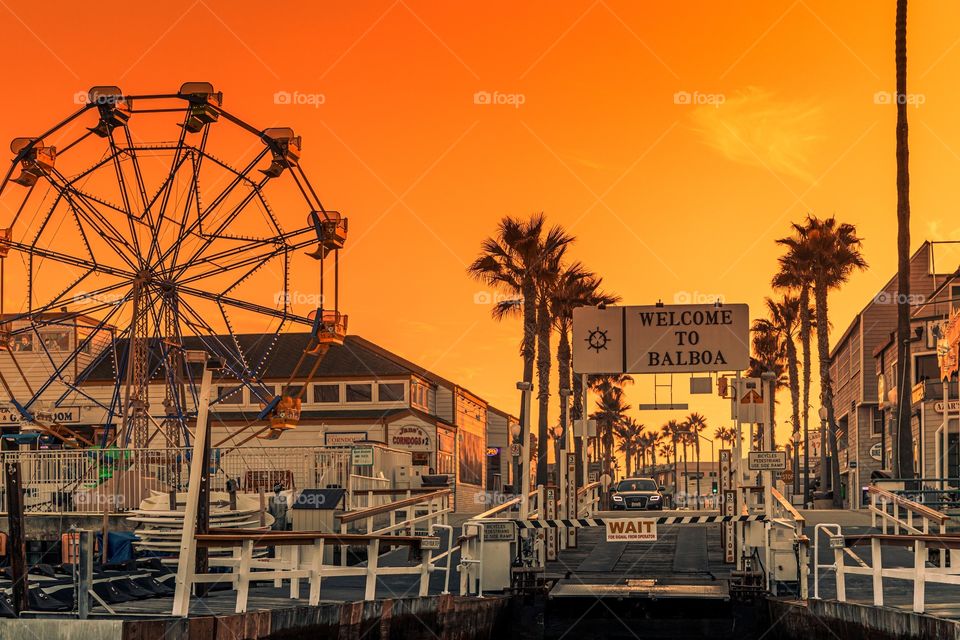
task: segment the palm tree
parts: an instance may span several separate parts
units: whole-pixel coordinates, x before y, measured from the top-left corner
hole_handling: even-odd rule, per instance
[[[799,392],[799,378],[796,336],[801,311],[799,298],[785,293],[779,300],[765,299],[769,317],[768,319],[759,319],[754,322],[754,329],[776,336],[786,357],[788,378],[788,387],[790,392],[792,432],[794,443],[799,440],[800,421]],[[799,474],[794,475],[794,492],[799,494]],[[794,467],[798,466],[799,452],[795,449]]]
[[[657,447],[659,443],[660,433],[655,431],[644,431],[639,439],[638,460],[638,469],[641,465],[645,476],[648,472],[648,467],[656,465],[656,455]],[[648,455],[651,461],[648,466]],[[646,427],[642,424],[641,427]]]
[[[701,458],[700,449],[700,435],[707,427],[707,423],[706,419],[702,414],[694,412],[688,415],[683,423],[683,427],[688,431],[689,438],[692,442],[696,458],[697,490],[697,496],[696,500],[698,505],[702,494],[701,485],[700,462]]]
[[[775,418],[776,396],[777,391],[787,385],[787,379],[785,374],[787,367],[785,350],[777,331],[773,330],[769,324],[761,320],[753,322],[752,331],[752,343],[753,355],[750,360],[748,371],[750,377],[761,377],[766,372],[772,372],[774,377],[765,393],[769,394],[771,402],[770,431],[772,441],[775,430]],[[771,450],[776,448],[774,441],[769,444]]]
[[[511,296],[495,303],[491,312],[495,320],[501,320],[508,315],[522,312],[523,332],[520,351],[523,361],[522,381],[532,384],[536,347],[537,325],[536,311],[537,295],[537,274],[539,270],[541,237],[545,220],[541,213],[525,221],[509,216],[500,219],[495,236],[483,240],[481,247],[481,253],[467,269],[468,273],[475,278],[496,289],[507,292]],[[525,426],[528,421],[525,415],[525,403],[521,402],[520,413],[520,423]]]
[[[558,343],[556,355],[558,374],[557,386],[560,393],[560,406],[561,426],[566,430],[567,424],[563,422],[567,399],[562,395],[563,390],[572,390],[572,403],[570,414],[572,420],[582,419],[582,382],[579,376],[572,380],[572,352],[570,343],[573,309],[580,306],[595,306],[601,304],[614,304],[620,300],[618,296],[601,291],[601,278],[583,268],[579,262],[563,268],[551,292],[550,305],[554,326],[558,334]]]
[[[549,422],[549,385],[552,354],[550,344],[553,322],[550,307],[551,293],[560,278],[561,263],[567,247],[574,239],[559,226],[552,226],[538,245],[539,260],[536,275],[537,301],[536,323],[537,329],[537,350],[536,361],[537,369],[538,429],[540,450],[537,471],[537,485],[546,485],[548,480],[547,457]]]
[[[532,383],[535,358],[538,370],[538,398],[539,404],[537,474],[537,482],[545,484],[547,474],[548,418],[550,352],[549,338],[552,321],[550,317],[548,292],[559,272],[563,254],[573,238],[556,225],[545,231],[546,222],[544,214],[538,213],[525,220],[507,216],[500,221],[495,236],[484,240],[481,246],[481,253],[467,269],[469,274],[492,287],[508,292],[514,296],[495,303],[492,312],[494,319],[499,319],[522,310],[523,322],[523,338],[521,344],[521,354],[523,358],[523,382]],[[528,423],[523,404],[521,404],[521,424]]]
[[[805,244],[803,251],[809,258],[809,265],[813,278],[813,287],[815,303],[815,318],[821,389],[821,404],[826,409],[828,433],[827,438],[832,459],[831,470],[834,507],[842,507],[838,452],[837,431],[834,412],[832,383],[830,378],[828,300],[828,291],[844,284],[855,270],[866,268],[867,264],[861,253],[862,240],[856,235],[856,226],[846,223],[840,223],[833,217],[822,219],[808,215],[802,232],[794,240]]]
[[[613,426],[621,420],[630,406],[624,402],[625,393],[624,386],[633,383],[633,377],[624,374],[590,376],[588,383],[593,391],[599,396],[597,403],[597,411],[590,416],[597,420],[597,432],[604,469],[609,470],[611,460],[613,456]]]
[[[793,225],[795,236],[777,240],[777,243],[787,247],[787,252],[777,260],[780,267],[772,282],[774,287],[790,289],[797,292],[799,311],[799,338],[801,346],[802,408],[802,423],[804,447],[804,495],[809,495],[809,427],[810,393],[812,369],[811,360],[811,335],[814,328],[814,310],[810,301],[810,297],[813,280],[809,247],[805,240],[806,228],[799,225]]]
[[[678,443],[683,443],[683,458],[685,466],[685,478],[686,476],[686,442],[684,439],[684,428],[677,420],[670,420],[662,426],[661,430],[663,439],[670,441],[670,447],[673,459],[673,470],[675,491],[679,493],[678,466]],[[683,492],[686,493],[686,485]]]
[[[898,279],[897,320],[898,366],[903,368],[898,372],[897,399],[899,405],[897,427],[897,452],[894,458],[897,462],[896,477],[914,477],[912,452],[911,395],[910,310],[909,306],[910,286],[910,226],[908,125],[906,96],[907,82],[906,38],[907,18],[907,0],[897,0],[895,35],[895,50],[897,113],[896,136],[898,249]]]
[[[732,428],[720,426],[716,428],[714,432],[714,439],[721,443],[726,443],[732,446],[736,436],[735,432]]]
[[[614,428],[614,434],[621,440],[617,450],[624,454],[626,471],[627,477],[631,477],[632,473],[634,458],[642,443],[643,432],[646,427],[639,423],[632,417],[624,417]]]

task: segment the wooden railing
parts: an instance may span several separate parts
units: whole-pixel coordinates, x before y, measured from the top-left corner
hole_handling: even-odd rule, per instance
[[[186,610],[189,614],[189,595],[195,583],[231,583],[237,594],[235,611],[240,614],[247,610],[250,586],[253,581],[290,581],[290,598],[299,598],[300,581],[306,579],[310,587],[308,604],[315,606],[320,603],[321,586],[323,577],[348,576],[365,576],[364,600],[375,600],[378,577],[389,575],[420,575],[419,596],[428,595],[430,572],[436,570],[433,565],[432,548],[425,548],[423,536],[339,534],[310,531],[271,531],[214,529],[206,534],[197,534],[195,538],[198,546],[208,548],[236,548],[233,557],[216,557],[209,560],[210,567],[230,568],[231,573],[198,573],[189,570],[185,583],[177,585],[175,600],[185,601]],[[367,551],[367,564],[349,567],[324,564],[324,549],[326,545],[345,546],[365,546]],[[406,546],[414,550],[420,560],[411,566],[381,567],[378,561],[381,551],[398,546]],[[254,558],[254,547],[274,547],[274,557]],[[439,538],[432,538],[434,548],[439,547]],[[302,547],[307,547],[309,551],[301,554]]]
[[[599,510],[600,504],[600,494],[602,490],[602,484],[598,481],[585,485],[577,490],[577,517],[591,517]]]
[[[845,575],[852,574],[872,576],[873,604],[878,607],[884,605],[883,578],[913,581],[913,611],[919,613],[925,612],[925,587],[927,583],[935,583],[960,586],[960,536],[940,534],[934,535],[921,534],[909,535],[866,534],[862,535],[835,536],[840,544],[833,545],[835,561],[837,601],[846,602]],[[913,566],[884,568],[882,562],[882,546],[899,546],[913,549],[914,557]],[[845,552],[849,547],[870,545],[872,562],[868,565],[860,560],[860,566],[846,566],[845,561]],[[927,552],[931,549],[940,550],[940,556],[951,555],[950,568],[927,567]]]
[[[878,517],[881,521],[880,527],[885,535],[888,530],[888,523],[893,523],[893,534],[899,534],[902,528],[906,533],[918,535],[930,533],[930,524],[934,525],[941,533],[945,531],[946,523],[950,520],[950,516],[927,506],[873,485],[867,487],[870,498],[870,507],[872,526],[877,527]]]
[[[453,491],[447,489],[443,489],[368,508],[350,511],[338,514],[341,535],[356,533],[368,535],[381,535],[407,533],[412,535],[418,530],[431,530],[434,525],[447,525],[448,514],[452,511],[450,500]],[[345,566],[347,562],[347,553],[341,553],[341,565]],[[403,512],[402,521],[397,515]]]

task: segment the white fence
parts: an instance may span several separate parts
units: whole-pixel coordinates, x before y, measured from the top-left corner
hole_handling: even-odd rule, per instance
[[[189,472],[192,449],[86,449],[6,452],[0,453],[2,464],[16,460],[20,461],[26,512],[71,513],[100,513],[106,510],[120,512],[137,508],[142,498],[149,496],[151,491],[185,491],[190,481]],[[398,468],[410,465],[410,454],[374,445],[366,445],[374,448],[374,466],[351,467],[351,449],[328,447],[249,447],[213,449],[210,459],[210,486],[212,491],[225,491],[228,478],[236,481],[239,492],[271,491],[277,483],[288,489],[325,488],[331,486],[345,487],[349,493],[355,486],[360,490],[391,487]],[[0,508],[6,510],[5,480],[0,474],[0,488],[3,498]]]

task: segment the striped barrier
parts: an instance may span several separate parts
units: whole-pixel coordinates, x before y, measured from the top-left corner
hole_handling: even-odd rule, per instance
[[[655,520],[657,525],[702,524],[733,522],[744,522],[767,521],[766,514],[730,516],[723,515],[709,516],[665,516],[648,519]],[[598,527],[605,527],[607,521],[618,519],[586,518],[582,519],[525,520],[515,521],[519,529],[581,528]],[[635,518],[642,518],[642,516],[631,516]]]

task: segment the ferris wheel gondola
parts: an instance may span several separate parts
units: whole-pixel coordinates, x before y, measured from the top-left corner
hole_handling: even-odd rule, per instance
[[[273,438],[297,425],[302,398],[279,395],[261,380],[280,332],[299,325],[312,336],[302,358],[314,358],[312,373],[330,345],[343,343],[347,321],[339,306],[339,254],[346,240],[347,218],[325,209],[300,165],[302,140],[290,127],[256,128],[223,108],[223,95],[207,82],[187,82],[175,93],[130,95],[113,86],[97,86],[85,94],[82,108],[38,136],[16,138],[10,146],[15,158],[0,186],[0,209],[10,212],[0,231],[0,356],[14,366],[0,365],[0,382],[12,423],[28,425],[66,441],[89,440],[59,417],[64,407],[82,405],[100,416],[100,444],[146,447],[159,435],[169,447],[187,442],[196,410],[200,382],[183,355],[188,348],[202,349],[223,362],[222,375],[264,402],[259,422],[247,427]],[[320,305],[300,313],[289,296],[296,258],[306,254],[319,268]],[[262,337],[256,348],[241,343],[239,326]],[[88,383],[105,370],[113,372],[110,385]],[[284,215],[274,213],[267,194],[280,200]],[[306,217],[307,225],[288,230],[284,223]],[[230,130],[216,154],[221,126]],[[264,292],[274,292],[273,300],[264,300]],[[324,296],[332,288],[332,305]],[[153,396],[162,387],[162,402]]]

